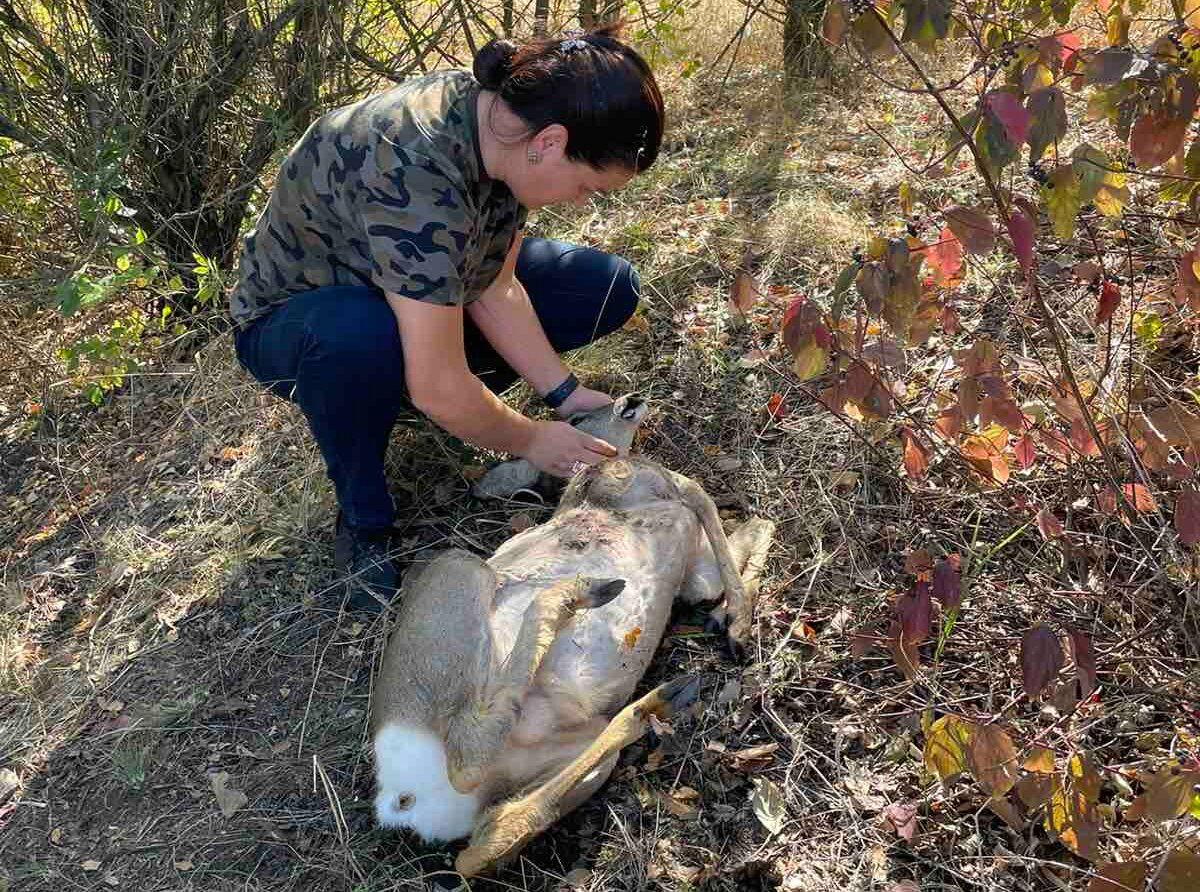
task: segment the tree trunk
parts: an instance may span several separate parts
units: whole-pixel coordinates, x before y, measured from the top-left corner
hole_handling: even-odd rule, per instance
[[[820,35],[821,22],[824,14],[825,0],[788,0],[783,33],[783,50],[785,75],[790,85],[802,79],[828,73],[831,63],[831,56]]]
[[[549,13],[549,0],[536,0],[535,4],[534,21],[534,35],[538,37],[545,37],[547,33]]]

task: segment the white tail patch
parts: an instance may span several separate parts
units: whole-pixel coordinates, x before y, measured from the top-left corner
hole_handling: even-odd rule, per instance
[[[450,784],[447,773],[445,751],[441,741],[426,729],[405,725],[391,724],[381,729],[374,739],[377,786],[375,802],[377,820],[383,827],[411,829],[426,842],[444,842],[466,837],[473,831],[481,804],[475,795],[458,793]]]

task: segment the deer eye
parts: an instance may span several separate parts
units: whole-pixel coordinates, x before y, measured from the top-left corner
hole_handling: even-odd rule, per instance
[[[414,803],[414,797],[410,794],[399,794],[394,801],[393,806],[396,811],[405,811],[411,808]]]

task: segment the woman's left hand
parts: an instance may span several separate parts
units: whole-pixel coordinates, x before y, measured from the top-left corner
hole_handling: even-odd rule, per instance
[[[575,413],[587,411],[609,405],[614,402],[612,397],[599,391],[579,386],[569,396],[556,410],[559,416],[565,418]]]

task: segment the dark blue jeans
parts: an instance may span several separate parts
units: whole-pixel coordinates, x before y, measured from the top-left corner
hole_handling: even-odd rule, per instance
[[[322,454],[346,522],[355,527],[372,530],[390,526],[395,516],[384,473],[384,458],[390,434],[400,413],[413,410],[406,393],[402,351],[396,320],[382,293],[366,286],[327,286],[292,296],[285,303],[235,334],[238,361],[273,393],[297,403],[305,415]],[[559,353],[583,346],[621,327],[635,311],[639,295],[639,277],[626,260],[595,250],[543,239],[524,239],[516,270],[551,344]],[[519,377],[498,355],[468,317],[464,316],[466,354],[469,367],[497,395],[512,385]]]

